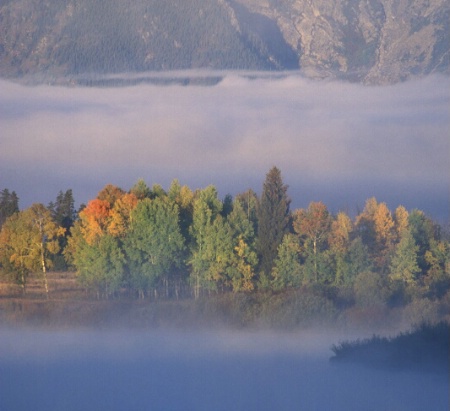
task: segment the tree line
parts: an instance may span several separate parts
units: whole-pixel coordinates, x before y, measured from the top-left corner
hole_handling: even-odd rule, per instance
[[[392,213],[386,204],[373,198],[368,199],[363,210],[353,219],[343,211],[333,215],[322,202],[311,202],[307,208],[291,210],[287,187],[278,168],[274,167],[267,173],[260,197],[251,189],[232,198],[229,194],[222,201],[213,185],[194,191],[174,180],[167,191],[157,184],[150,188],[141,178],[128,192],[108,183],[95,198],[75,211],[72,191],[60,192],[56,200],[48,205],[34,204],[26,210],[18,211],[18,196],[4,189],[1,193],[0,269],[2,273],[26,289],[26,281],[31,272],[40,272],[46,285],[46,271],[53,268],[75,270],[80,284],[103,299],[126,293],[142,298],[165,298],[198,297],[214,293],[239,292],[252,293],[263,290],[279,291],[316,285],[350,291],[354,299],[364,304],[381,303],[404,304],[419,298],[440,299],[450,290],[450,241],[440,226],[419,210],[409,211],[399,205]]]

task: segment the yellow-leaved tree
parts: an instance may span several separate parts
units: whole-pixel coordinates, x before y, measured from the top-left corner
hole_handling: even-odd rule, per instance
[[[29,273],[34,271],[42,274],[47,297],[49,292],[47,277],[47,271],[52,265],[52,256],[56,255],[60,249],[58,238],[65,234],[65,229],[59,226],[55,223],[49,210],[42,204],[36,203],[27,209],[17,213],[8,218],[2,228],[0,235],[0,257],[2,264],[4,270],[11,275],[16,282],[21,285],[24,291],[26,290],[26,283]]]

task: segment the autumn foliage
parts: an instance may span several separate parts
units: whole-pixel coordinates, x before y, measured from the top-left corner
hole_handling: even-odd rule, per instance
[[[16,211],[6,219],[0,232],[0,260],[2,273],[15,273],[10,277],[20,284],[25,284],[29,272],[51,268],[53,262],[64,256],[67,266],[76,270],[80,284],[100,297],[110,297],[126,293],[144,298],[177,298],[231,292],[236,293],[279,292],[317,286],[324,287],[342,303],[362,308],[411,304],[417,301],[427,301],[426,305],[450,296],[450,248],[448,235],[423,212],[399,206],[392,213],[386,203],[369,198],[363,210],[353,218],[345,212],[331,213],[325,204],[319,201],[312,202],[305,208],[290,210],[290,200],[279,169],[273,167],[267,175],[259,198],[253,190],[220,200],[215,186],[194,190],[174,180],[167,192],[157,183],[151,188],[141,179],[128,191],[109,184],[76,215],[73,209],[73,201],[63,201],[65,197],[61,192],[56,206],[35,205],[25,211]],[[65,222],[69,229],[56,224],[56,220]],[[61,204],[69,204],[65,213],[61,208]]]
[[[110,204],[107,200],[94,199],[89,202],[85,209],[80,212],[79,216],[82,222],[82,232],[87,243],[92,245],[103,235],[105,234],[109,224],[110,216]]]

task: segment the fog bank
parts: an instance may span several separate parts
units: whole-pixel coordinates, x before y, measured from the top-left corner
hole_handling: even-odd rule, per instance
[[[0,409],[46,411],[67,410],[226,410],[318,410],[348,411],[352,410],[441,411],[448,410],[448,377],[414,373],[377,371],[355,366],[335,367],[327,360],[331,353],[328,348],[335,341],[333,336],[325,334],[279,334],[221,331],[178,332],[161,330],[144,332],[118,331],[49,331],[3,330],[0,334]]]
[[[386,87],[371,87],[335,82],[312,82],[294,74],[278,78],[258,77],[250,78],[239,73],[229,73],[215,86],[167,86],[141,85],[133,87],[109,88],[28,87],[1,81],[0,110],[0,187],[17,191],[23,208],[37,201],[47,203],[55,198],[58,191],[72,188],[78,204],[92,199],[105,184],[112,183],[128,189],[141,177],[150,185],[160,182],[166,189],[174,177],[193,188],[214,184],[222,195],[239,193],[250,187],[259,192],[267,170],[275,164],[281,169],[295,207],[304,207],[311,201],[323,200],[332,210],[362,208],[366,199],[374,195],[392,207],[402,204],[409,208],[420,208],[440,220],[448,220],[450,129],[450,78],[437,76]]]

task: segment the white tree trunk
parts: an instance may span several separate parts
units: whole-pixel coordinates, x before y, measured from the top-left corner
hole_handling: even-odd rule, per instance
[[[41,243],[41,262],[43,277],[45,290],[46,292],[46,298],[49,299],[49,291],[47,278],[46,271],[45,257],[44,250],[44,243]]]

